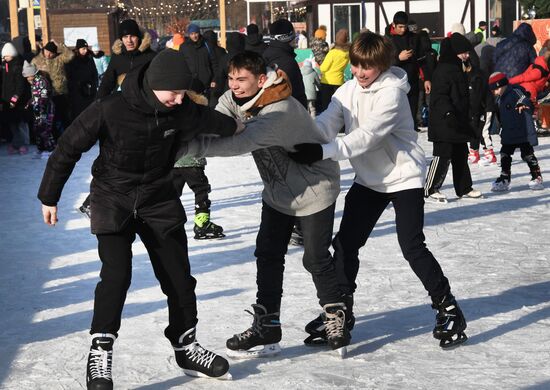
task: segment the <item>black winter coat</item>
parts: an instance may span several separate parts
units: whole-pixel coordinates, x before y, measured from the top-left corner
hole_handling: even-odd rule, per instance
[[[66,71],[72,118],[75,118],[95,100],[97,92],[98,76],[97,70],[91,50],[87,55],[83,57],[76,54],[74,58],[66,65]]]
[[[119,84],[119,78],[132,70],[140,67],[150,62],[156,54],[150,47],[150,38],[149,34],[145,34],[143,39],[138,49],[128,52],[120,40],[117,40],[113,46],[113,54],[106,70],[102,78],[97,95],[98,99],[107,96],[116,91]]]
[[[246,36],[245,41],[245,50],[255,52],[262,56],[268,45],[263,42],[263,36],[260,34],[251,34]]]
[[[20,57],[15,57],[9,62],[2,61],[1,66],[1,94],[0,99],[3,106],[3,110],[1,114],[5,120],[10,121],[12,120],[17,121],[26,119],[25,111],[25,107],[30,98],[30,86],[26,79],[22,76],[23,59]],[[13,97],[17,97],[17,101],[14,108],[10,108],[10,101]]]
[[[467,75],[469,90],[469,107],[470,123],[477,139],[481,139],[481,133],[484,125],[487,112],[495,112],[497,108],[494,102],[494,98],[488,87],[488,76],[478,68],[474,67],[467,73]]]
[[[286,73],[289,79],[292,89],[292,96],[300,102],[305,107],[307,107],[307,99],[300,69],[295,59],[296,55],[292,47],[288,43],[280,42],[276,40],[271,40],[268,47],[264,52],[263,56],[268,66],[273,66],[275,65]]]
[[[202,85],[202,91],[206,90],[210,88],[210,83],[215,80],[215,76],[218,69],[218,64],[214,54],[210,52],[210,48],[206,47],[204,37],[200,37],[198,41],[194,42],[190,39],[186,39],[183,45],[180,46],[179,51],[184,55],[187,64],[194,78],[200,81]]]
[[[470,124],[468,83],[467,76],[462,68],[462,63],[450,46],[450,38],[442,40],[440,58],[432,78],[432,88],[430,96],[430,110],[428,136],[429,141],[434,142],[460,143],[472,140],[475,136]]]
[[[156,231],[163,235],[185,222],[185,213],[170,177],[177,151],[181,144],[199,133],[214,133],[224,136],[232,136],[236,128],[235,120],[208,107],[195,104],[186,95],[182,105],[166,113],[159,112],[147,102],[143,89],[143,77],[148,64],[128,74],[122,86],[122,91],[98,100],[85,110],[59,138],[57,147],[49,159],[43,176],[38,195],[43,204],[52,206],[57,204],[64,186],[82,153],[88,151],[99,140],[100,152],[92,167],[91,200],[91,229],[94,234],[114,233],[121,231],[132,218],[140,217]]]

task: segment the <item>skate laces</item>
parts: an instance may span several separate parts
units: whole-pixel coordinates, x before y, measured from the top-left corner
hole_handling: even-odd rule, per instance
[[[326,319],[324,322],[325,326],[325,330],[328,338],[332,338],[339,337],[343,336],[343,334],[345,323],[345,314],[342,310],[338,310],[334,313],[325,313]]]
[[[112,360],[112,350],[104,350],[100,347],[97,349],[92,348],[89,353],[90,353],[90,375],[92,380],[98,378],[103,378],[111,380],[112,376],[111,374]]]
[[[198,342],[195,341],[190,344],[183,347],[184,350],[189,360],[203,367],[210,368],[213,361],[217,355],[213,352],[207,350],[201,346]]]
[[[262,319],[271,314],[265,314],[263,315],[246,309],[245,312],[246,312],[253,316],[253,321],[252,326],[245,331],[241,333],[236,335],[239,340],[243,340],[251,337],[255,335],[258,335],[263,338],[265,330],[264,327],[268,328],[269,327],[277,327],[281,325],[277,320],[277,323],[262,323]],[[254,307],[257,305],[251,305]]]

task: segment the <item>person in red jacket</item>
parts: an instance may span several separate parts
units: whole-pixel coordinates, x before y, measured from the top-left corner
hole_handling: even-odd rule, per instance
[[[538,95],[543,91],[548,88],[548,83],[550,80],[550,68],[549,64],[550,60],[550,51],[546,51],[544,55],[538,56],[535,60],[524,72],[508,80],[510,84],[518,84],[530,93],[532,102],[536,103]]]

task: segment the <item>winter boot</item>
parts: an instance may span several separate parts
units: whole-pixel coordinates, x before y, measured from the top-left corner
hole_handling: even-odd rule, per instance
[[[205,239],[214,239],[226,237],[223,233],[223,229],[221,226],[217,225],[210,221],[210,213],[196,213],[194,220],[194,231],[195,235],[194,238],[198,240]]]
[[[442,297],[432,299],[432,308],[438,311],[436,315],[436,324],[433,330],[433,337],[440,340],[440,347],[444,349],[448,349],[458,345],[466,341],[467,337],[464,331],[467,326],[465,318],[453,295],[450,293]]]
[[[485,166],[495,164],[497,163],[497,159],[495,155],[494,151],[491,147],[490,149],[485,149],[484,152],[484,156],[482,157],[481,158],[479,162],[480,164]]]
[[[468,161],[472,164],[477,164],[479,161],[480,159],[479,150],[469,149]]]
[[[176,345],[173,345],[178,366],[182,368],[185,374],[189,376],[220,379],[232,379],[229,370],[229,364],[226,359],[212,352],[205,349],[196,341],[195,334],[195,328],[191,328],[181,335]]]
[[[92,335],[92,343],[88,356],[86,381],[88,390],[113,390],[112,372],[112,350],[113,344],[116,338],[113,334],[105,333],[97,333]]]
[[[281,339],[281,325],[279,319],[279,313],[267,313],[267,309],[263,306],[259,304],[252,304],[253,312],[246,310],[249,314],[253,315],[253,322],[252,326],[242,333],[236,334],[226,342],[228,356],[236,358],[247,358],[272,356],[278,354],[281,350],[279,343]]]
[[[510,186],[510,176],[506,176],[501,174],[492,185],[491,191],[496,192],[504,192],[509,190]]]
[[[351,338],[350,333],[346,325],[346,307],[343,302],[339,303],[328,304],[323,307],[325,314],[325,327],[328,343],[332,350],[336,350],[343,359],[347,352],[347,345],[349,345]]]
[[[325,326],[326,317],[324,312],[306,325],[305,330],[309,335],[303,342],[307,345],[327,345],[327,338]],[[349,331],[353,330],[355,322],[355,318],[353,312],[353,295],[344,295],[343,298],[346,307],[345,311],[346,317],[346,326]]]

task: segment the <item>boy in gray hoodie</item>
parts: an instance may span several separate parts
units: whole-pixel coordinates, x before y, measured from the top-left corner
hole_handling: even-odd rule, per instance
[[[257,238],[255,254],[257,258],[257,301],[253,306],[254,325],[244,332],[234,336],[227,341],[228,355],[240,357],[261,356],[274,354],[280,351],[281,328],[279,320],[285,256],[295,219],[299,219],[303,230],[304,244],[303,265],[312,275],[320,303],[324,307],[329,345],[343,354],[350,338],[346,324],[346,302],[339,289],[333,260],[329,250],[333,229],[335,202],[340,190],[339,183],[340,172],[338,163],[330,160],[320,161],[310,165],[297,164],[288,155],[295,143],[312,142],[324,143],[329,141],[317,128],[308,113],[298,101],[291,96],[291,88],[284,72],[268,70],[262,57],[252,52],[244,52],[233,57],[229,64],[229,90],[220,98],[216,109],[225,114],[241,119],[246,125],[245,131],[235,136],[222,138],[204,137],[189,142],[187,154],[198,156],[233,156],[251,152],[264,183],[261,223]]]

